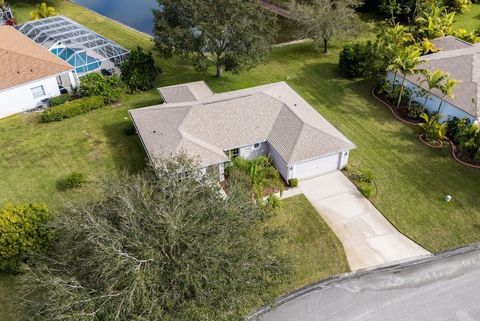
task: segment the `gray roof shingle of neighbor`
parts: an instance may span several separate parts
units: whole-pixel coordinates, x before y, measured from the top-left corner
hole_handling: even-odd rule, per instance
[[[419,67],[420,68],[432,71],[437,70],[441,70],[450,74],[451,78],[460,81],[454,91],[454,98],[446,97],[443,99],[474,117],[480,117],[480,92],[479,88],[480,84],[480,45],[468,45],[467,47],[456,49],[452,49],[423,56],[421,59],[424,61]],[[429,90],[425,81],[425,76],[421,74],[415,74],[406,78],[426,90]],[[444,95],[438,90],[434,88],[431,92],[440,98]],[[450,42],[452,37],[444,37]]]
[[[163,87],[158,89],[160,93],[164,99],[166,103],[173,103],[186,102],[197,101],[213,96],[213,93],[206,83],[203,81],[196,81],[198,82],[185,83],[185,84]]]
[[[472,46],[473,45],[453,36],[446,36],[444,37],[438,38],[431,40],[432,44],[439,49],[443,51],[447,51],[452,50],[468,48]]]
[[[129,111],[146,150],[152,160],[167,158],[182,152],[191,157],[197,157],[202,167],[229,161],[225,151],[267,141],[280,155],[288,165],[355,148],[355,145],[342,134],[316,111],[285,82],[281,82],[251,88],[218,94],[204,95],[203,99],[159,105]],[[174,85],[169,91],[174,92]],[[179,88],[186,87],[179,84]]]

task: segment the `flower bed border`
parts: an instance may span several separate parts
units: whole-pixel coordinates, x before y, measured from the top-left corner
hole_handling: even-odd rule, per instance
[[[418,135],[418,137],[421,142],[427,146],[432,148],[439,149],[443,147],[443,142],[441,140],[437,139],[437,140],[440,144],[441,145],[436,145],[430,144],[426,139],[425,140],[426,136],[425,134],[422,134]]]
[[[387,107],[388,107],[394,117],[398,120],[405,124],[413,126],[417,126],[419,124],[414,122],[408,121],[398,115],[394,108],[390,104],[386,102],[376,94],[375,90],[379,87],[377,86],[372,89],[371,93],[374,98],[381,103]],[[480,165],[471,164],[461,160],[456,154],[457,152],[457,148],[455,144],[451,140],[447,138],[448,141],[451,147],[451,155],[454,160],[460,164],[467,167],[474,169],[480,169]],[[440,148],[444,146],[435,146],[428,144],[421,139],[419,134],[419,138],[422,143],[432,148]]]

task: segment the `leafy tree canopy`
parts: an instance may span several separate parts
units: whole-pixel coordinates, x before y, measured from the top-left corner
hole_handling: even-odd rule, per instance
[[[204,71],[213,63],[216,67],[217,78],[222,76],[223,71],[236,72],[250,68],[263,60],[267,53],[270,45],[273,41],[277,30],[275,16],[261,8],[258,0],[159,0],[160,9],[154,11],[155,24],[154,29],[156,49],[164,56],[180,55],[189,58],[197,69]]]
[[[162,70],[156,67],[152,52],[144,52],[142,48],[138,47],[130,51],[129,59],[121,65],[121,79],[126,86],[131,92],[144,91],[153,88],[157,73]]]
[[[22,282],[28,300],[26,306],[33,320],[122,320],[129,321],[184,320],[237,320],[270,298],[271,287],[288,275],[284,259],[274,251],[275,239],[279,234],[267,227],[265,221],[271,212],[252,201],[247,179],[236,179],[230,187],[228,199],[219,194],[218,183],[213,178],[196,176],[196,166],[184,157],[160,163],[156,175],[149,172],[136,175],[127,175],[104,185],[102,202],[71,209],[59,216],[55,223],[57,240],[51,255],[25,272]]]
[[[296,2],[295,0],[291,0],[289,4],[293,19],[297,20],[302,28],[302,37],[313,39],[317,44],[320,43],[323,45],[325,54],[328,50],[328,45],[330,40],[335,38],[339,39],[353,37],[359,33],[363,24],[355,9],[362,5],[362,0],[313,0],[309,3]]]

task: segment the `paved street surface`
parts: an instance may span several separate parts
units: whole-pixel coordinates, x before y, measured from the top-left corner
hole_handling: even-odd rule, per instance
[[[357,189],[343,173],[339,172],[332,173],[301,182],[299,186],[300,189],[341,241],[344,247],[348,261],[352,270],[375,267],[381,265],[416,258],[431,254],[395,229],[388,221]]]
[[[256,316],[252,320],[269,321],[454,321],[480,321],[480,244],[469,248],[465,248],[452,252],[376,270],[353,273],[319,283],[303,289],[280,300],[277,307]]]

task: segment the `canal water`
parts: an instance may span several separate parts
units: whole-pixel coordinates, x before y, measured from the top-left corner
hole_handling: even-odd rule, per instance
[[[145,33],[152,34],[153,30],[153,16],[152,9],[159,8],[158,2],[155,0],[73,0],[78,4],[88,8],[99,13]]]

